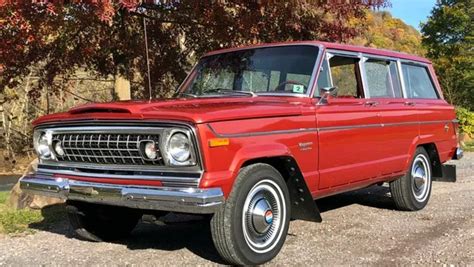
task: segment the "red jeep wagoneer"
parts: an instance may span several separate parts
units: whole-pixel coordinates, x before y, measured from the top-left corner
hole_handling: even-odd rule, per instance
[[[390,183],[391,194],[397,209],[411,211],[422,209],[430,199],[432,179],[451,173],[443,163],[463,156],[457,141],[457,123],[454,110],[444,99],[431,62],[423,58],[391,51],[320,42],[296,42],[292,43],[262,45],[210,52],[201,59],[177,91],[174,98],[139,102],[135,101],[84,105],[63,113],[44,116],[34,122],[34,145],[40,159],[38,171],[21,179],[21,188],[27,191],[65,199],[72,226],[80,236],[92,240],[111,240],[130,234],[143,214],[162,216],[168,212],[209,214],[212,236],[216,249],[225,260],[233,264],[260,264],[275,258],[285,242],[290,219],[322,221],[314,199],[385,182]]]

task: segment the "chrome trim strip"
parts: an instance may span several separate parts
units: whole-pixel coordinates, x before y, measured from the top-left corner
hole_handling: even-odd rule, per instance
[[[194,178],[190,177],[181,177],[165,176],[135,175],[124,175],[101,173],[97,173],[79,172],[68,170],[58,170],[38,169],[38,174],[51,177],[54,175],[68,175],[81,177],[100,178],[111,178],[119,180],[152,180],[170,184],[170,185],[177,184],[185,184],[189,187],[198,187],[201,177]]]
[[[284,134],[299,133],[304,132],[313,132],[317,131],[317,128],[303,128],[287,130],[266,131],[260,132],[245,133],[231,134],[220,134],[215,131],[210,124],[207,124],[208,127],[215,136],[220,137],[224,137],[228,138],[233,137],[244,137],[259,136],[263,135]]]
[[[284,130],[267,131],[247,133],[229,134],[221,134],[216,132],[210,124],[206,124],[211,131],[216,137],[225,138],[230,138],[258,136],[266,135],[279,134],[288,134],[306,132],[312,132],[316,131],[319,132],[326,131],[343,130],[365,128],[388,127],[407,125],[412,125],[416,124],[423,125],[429,124],[448,123],[453,121],[441,120],[436,121],[431,121],[409,122],[394,123],[376,124],[370,124],[350,126],[335,126],[331,127],[309,128],[304,128]]]
[[[151,187],[145,186],[131,186],[95,183],[85,182],[62,178],[50,179],[37,175],[24,177],[20,181],[20,188],[29,193],[48,196],[62,199],[75,200],[93,203],[121,206],[139,209],[159,210],[203,214],[210,214],[216,212],[223,204],[225,200],[222,190],[218,188],[201,189],[193,188]]]

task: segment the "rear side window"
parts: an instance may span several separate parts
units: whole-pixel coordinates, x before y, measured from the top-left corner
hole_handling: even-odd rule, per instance
[[[407,96],[409,98],[416,98],[435,99],[439,98],[435,88],[431,79],[427,68],[425,67],[408,64],[402,64],[402,68],[405,84]]]
[[[364,64],[368,90],[370,98],[402,98],[401,88],[396,62],[392,61],[373,59],[368,59]]]

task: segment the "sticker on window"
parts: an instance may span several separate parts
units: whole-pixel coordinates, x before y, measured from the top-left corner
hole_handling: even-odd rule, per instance
[[[293,90],[292,88],[293,93],[304,93],[304,87],[303,85],[296,84],[294,85],[293,86]]]

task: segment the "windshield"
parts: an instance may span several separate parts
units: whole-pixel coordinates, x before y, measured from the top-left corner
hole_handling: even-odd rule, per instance
[[[307,93],[318,54],[318,47],[305,45],[293,45],[291,46],[269,47],[262,48],[248,49],[208,56],[201,59],[197,66],[190,75],[190,82],[187,82],[180,91],[180,96],[189,96],[194,97],[214,95],[230,95],[281,94],[290,94],[303,95]]]

